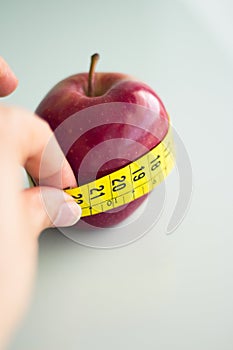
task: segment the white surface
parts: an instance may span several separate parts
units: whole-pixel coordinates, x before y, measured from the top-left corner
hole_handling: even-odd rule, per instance
[[[19,90],[5,102],[21,105],[34,110],[48,89],[65,76],[87,69],[90,55],[97,50],[102,56],[98,69],[120,71],[135,75],[149,84],[160,94],[169,111],[175,127],[184,141],[191,159],[194,179],[194,191],[191,205],[185,220],[172,235],[167,236],[164,232],[175,198],[175,192],[172,187],[173,177],[167,182],[169,191],[168,206],[157,225],[141,239],[127,247],[111,250],[97,250],[84,247],[74,243],[56,231],[45,232],[40,239],[39,267],[34,298],[29,311],[9,350],[117,349],[202,350],[229,350],[233,348],[233,288],[232,275],[233,271],[232,186],[233,171],[232,162],[232,111],[233,72],[232,55],[232,3],[228,1],[209,1],[204,4],[200,1],[144,1],[139,4],[134,1],[102,1],[98,2],[68,1],[24,1],[1,4],[0,18],[1,42],[1,53],[13,66],[20,79]]]

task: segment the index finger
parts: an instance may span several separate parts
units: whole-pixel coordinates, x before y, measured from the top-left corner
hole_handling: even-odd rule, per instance
[[[8,143],[13,147],[14,151],[17,155],[19,163],[24,167],[37,183],[37,184],[51,186],[58,188],[75,187],[77,184],[73,172],[48,124],[33,113],[20,108],[7,107],[2,105],[0,108],[0,143],[4,143],[6,149]]]

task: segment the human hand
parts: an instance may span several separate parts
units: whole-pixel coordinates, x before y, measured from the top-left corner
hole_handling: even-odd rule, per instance
[[[73,173],[48,125],[32,113],[25,110],[13,107],[8,107],[2,104],[0,108],[0,160],[1,164],[0,181],[1,185],[0,208],[1,217],[0,234],[0,350],[5,346],[12,332],[16,327],[27,307],[32,289],[37,259],[38,237],[41,231],[47,227],[60,226],[70,226],[76,223],[80,217],[81,210],[71,197],[62,191],[62,188],[77,186]],[[5,96],[12,92],[17,86],[17,80],[5,61],[0,56],[0,96]],[[34,179],[43,183],[43,187],[36,187],[29,189],[23,189],[20,165],[25,167]],[[42,153],[49,142],[50,150],[48,157]],[[42,159],[46,166],[43,173],[39,172]],[[50,184],[58,188],[49,187]]]

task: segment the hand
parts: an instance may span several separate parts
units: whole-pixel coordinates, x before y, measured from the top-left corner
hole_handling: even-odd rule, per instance
[[[38,242],[38,236],[43,229],[53,226],[70,226],[77,222],[81,214],[81,210],[71,197],[64,193],[61,188],[77,186],[73,173],[48,125],[36,116],[26,110],[0,105],[0,160],[1,164],[0,181],[1,185],[0,208],[0,216],[1,220],[0,229],[0,350],[5,345],[9,337],[21,318],[28,304],[33,283],[37,258]],[[0,57],[0,96],[5,96],[13,91],[17,85],[17,79],[4,60]],[[23,190],[22,185],[22,175],[20,169],[20,165],[25,167],[35,180],[43,183],[43,187],[39,187]],[[42,161],[46,164],[45,171],[40,172],[40,165]],[[49,142],[49,155],[42,153]],[[48,187],[51,183],[55,187]]]

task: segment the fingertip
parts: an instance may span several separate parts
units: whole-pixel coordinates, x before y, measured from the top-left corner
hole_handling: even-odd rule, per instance
[[[77,182],[72,169],[66,158],[63,163],[62,170],[62,181],[63,189],[69,187],[73,188],[77,187]]]
[[[63,191],[55,188],[49,187],[36,187],[24,190],[22,194],[24,201],[23,200],[24,209],[26,213],[31,230],[35,233],[36,237],[45,229],[51,227],[66,227],[73,226],[80,219],[82,211],[80,206],[76,203],[72,197]]]
[[[0,97],[4,97],[12,93],[16,88],[18,84],[18,80],[11,68],[9,66],[1,56],[0,58]]]
[[[80,206],[74,201],[66,201],[60,205],[59,209],[57,213],[56,217],[53,222],[53,226],[58,227],[67,227],[72,226],[78,222],[81,216],[81,211],[82,213]]]

